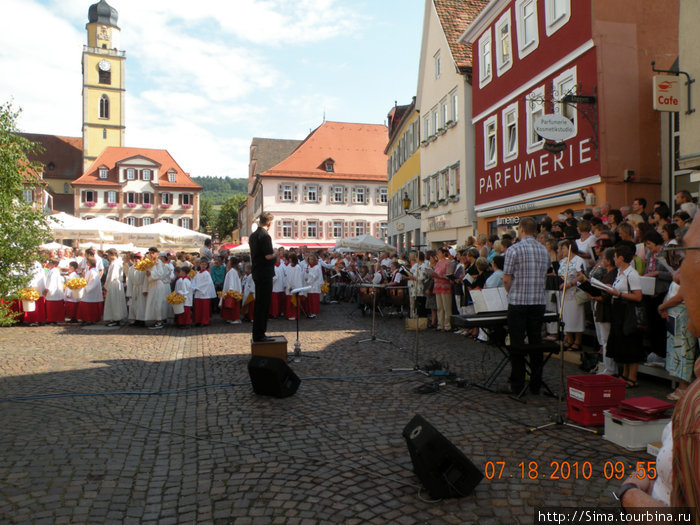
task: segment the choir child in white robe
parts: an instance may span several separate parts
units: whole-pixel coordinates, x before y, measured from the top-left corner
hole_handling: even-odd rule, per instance
[[[67,288],[64,291],[64,301],[65,317],[68,318],[70,323],[77,323],[77,310],[80,299],[75,297],[71,289]],[[76,278],[79,278],[78,271],[78,263],[72,260],[69,264],[69,272],[65,280]]]
[[[252,265],[248,262],[245,266],[245,272],[246,274],[242,280],[243,294],[241,310],[245,316],[244,320],[253,321],[254,319],[255,285],[252,275]]]
[[[147,277],[146,272],[137,270],[134,266],[142,260],[141,254],[135,254],[131,257],[133,263],[128,270],[127,287],[127,295],[129,298],[129,314],[128,318],[131,324],[138,326],[145,326],[145,312],[147,297]]]
[[[296,297],[290,291],[304,286],[304,273],[302,268],[298,263],[296,254],[292,253],[289,257],[289,264],[286,270],[286,304],[285,311],[288,320],[296,320],[297,316],[297,311],[301,309],[301,305],[294,304],[302,298]]]
[[[46,300],[44,295],[45,287],[45,279],[46,273],[41,263],[35,262],[32,268],[32,278],[27,288],[33,288],[39,293],[40,297],[35,303],[35,310],[30,312],[24,312],[23,322],[32,326],[38,326],[46,321]]]
[[[234,257],[230,257],[227,266],[227,271],[222,289],[222,296],[220,303],[221,316],[228,324],[240,324],[241,303],[241,299],[236,300],[232,297],[226,297],[226,293],[230,290],[235,292],[242,293],[242,286],[238,271],[238,260]]]
[[[64,279],[59,268],[57,259],[50,259],[48,265],[49,271],[45,278],[45,291],[44,291],[46,302],[46,322],[52,324],[65,321],[64,295]]]
[[[146,271],[146,302],[144,318],[145,322],[154,321],[154,325],[147,327],[150,329],[163,329],[166,317],[166,308],[167,304],[166,299],[171,290],[164,284],[163,279],[164,275],[169,275],[170,271],[169,267],[165,266],[158,256],[158,249],[153,247],[148,250],[147,257],[155,263],[150,270]]]
[[[323,283],[323,275],[321,266],[318,263],[318,258],[314,255],[308,255],[308,267],[306,273],[306,285],[313,287],[307,292],[306,299],[306,312],[309,318],[315,318],[320,312],[320,306],[321,286]]]
[[[192,283],[188,276],[191,267],[185,265],[177,267],[177,277],[174,291],[185,297],[184,308],[184,312],[180,314],[176,314],[174,319],[178,328],[189,328],[191,324],[192,296]]]
[[[107,273],[104,285],[106,292],[105,298],[104,315],[103,317],[108,326],[118,326],[121,321],[127,319],[128,313],[124,289],[124,279],[123,262],[115,249],[110,249],[106,251],[107,257],[110,262]]]
[[[275,266],[275,274],[273,278],[272,298],[270,303],[269,318],[278,317],[283,317],[285,312],[286,302],[286,281],[285,277],[286,269],[285,262],[279,258]]]
[[[85,324],[92,324],[100,321],[103,314],[103,291],[99,271],[96,266],[95,257],[89,254],[86,258],[86,272],[85,277],[87,284],[84,289],[83,295],[78,306],[78,319]]]
[[[196,326],[207,326],[210,324],[211,310],[211,299],[216,298],[217,296],[214,284],[208,269],[209,264],[206,258],[200,259],[200,270],[192,280],[192,289],[194,301],[194,322]]]

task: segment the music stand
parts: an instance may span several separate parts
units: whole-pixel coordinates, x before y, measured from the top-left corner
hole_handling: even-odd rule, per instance
[[[557,412],[554,421],[549,423],[528,429],[529,433],[555,426],[567,426],[597,434],[599,433],[598,430],[585,427],[565,421],[562,411],[562,404],[564,393],[564,324],[563,319],[564,301],[566,294],[566,285],[562,292],[558,322],[559,352],[560,363],[559,390],[557,398]],[[571,254],[571,244],[570,242],[566,261],[567,267],[565,282],[568,275],[568,271]]]
[[[302,356],[301,351],[301,346],[299,338],[299,329],[300,307],[300,300],[299,293],[305,291],[312,289],[312,286],[307,286],[303,287],[297,288],[291,291],[291,294],[296,297],[297,306],[296,327],[296,340],[294,345],[293,362],[300,362],[302,357],[308,357],[318,359],[321,357],[317,356]]]
[[[406,367],[390,368],[391,373],[392,372],[418,371],[426,375],[430,375],[421,369],[418,363],[419,328],[420,322],[420,318],[418,314],[417,301],[417,284],[414,284],[413,289],[413,307],[412,312],[415,317],[412,318],[416,320],[415,330],[414,349],[414,365],[412,368]],[[403,350],[403,347],[399,348]]]
[[[391,341],[383,339],[377,338],[375,334],[376,307],[376,295],[377,297],[376,288],[383,288],[383,286],[372,283],[364,286],[371,288],[372,292],[372,316],[371,333],[370,338],[359,340],[356,344],[367,342],[378,342],[394,344]]]

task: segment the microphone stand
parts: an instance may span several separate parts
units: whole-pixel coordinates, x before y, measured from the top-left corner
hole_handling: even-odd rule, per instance
[[[581,426],[565,421],[562,411],[562,406],[564,394],[564,324],[563,320],[564,302],[567,288],[566,283],[569,272],[569,264],[571,256],[571,243],[569,247],[566,262],[566,271],[564,281],[565,285],[562,294],[560,305],[558,321],[559,353],[560,364],[559,377],[559,390],[557,398],[557,411],[553,421],[549,423],[528,429],[529,433],[555,426],[566,426],[593,433],[598,435],[598,430]]]
[[[311,289],[311,286],[306,286],[295,289],[291,291],[292,295],[296,298],[297,305],[296,328],[296,340],[294,345],[293,362],[300,362],[302,357],[307,357],[311,358],[320,359],[320,356],[302,356],[301,351],[301,346],[299,338],[299,330],[300,308],[300,301],[299,292],[307,291]]]

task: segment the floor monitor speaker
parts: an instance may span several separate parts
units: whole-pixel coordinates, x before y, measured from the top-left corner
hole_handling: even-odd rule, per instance
[[[279,398],[289,397],[295,394],[300,384],[300,379],[282,359],[260,356],[252,356],[248,364],[248,369],[254,392],[259,395],[273,396]]]
[[[463,497],[470,494],[483,478],[483,473],[453,444],[420,415],[415,415],[404,429],[402,434],[406,441],[415,473],[425,488],[433,499],[442,499]]]

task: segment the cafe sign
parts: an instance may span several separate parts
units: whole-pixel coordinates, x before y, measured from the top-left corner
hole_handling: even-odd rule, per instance
[[[680,110],[681,87],[681,82],[678,76],[672,75],[657,75],[653,77],[653,109],[659,111],[672,112],[676,112]]]

